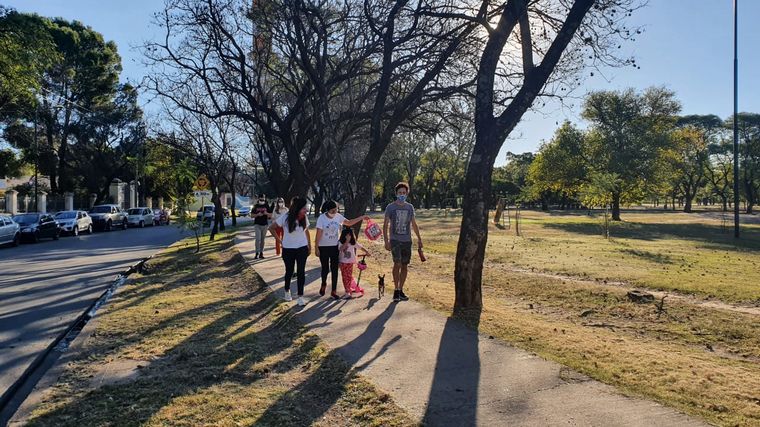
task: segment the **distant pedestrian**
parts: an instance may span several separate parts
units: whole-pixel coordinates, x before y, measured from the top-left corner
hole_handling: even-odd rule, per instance
[[[257,203],[253,206],[252,213],[254,220],[254,227],[256,238],[256,252],[255,259],[263,259],[264,257],[263,253],[266,234],[269,222],[272,216],[272,211],[266,200],[266,196],[264,194],[260,194]]]
[[[322,205],[321,214],[316,222],[315,255],[320,259],[321,267],[321,280],[320,295],[325,295],[328,274],[331,274],[331,297],[338,300],[337,290],[339,263],[339,252],[338,245],[342,227],[345,226],[351,227],[363,220],[369,220],[368,216],[364,215],[348,221],[344,216],[338,213],[338,207],[336,201],[328,200]]]
[[[360,297],[364,295],[364,291],[353,277],[353,268],[357,261],[357,250],[363,250],[362,256],[370,256],[369,252],[361,245],[357,242],[352,228],[348,227],[341,232],[339,251],[340,253],[340,269],[346,298],[352,298],[354,293],[358,293]]]
[[[408,268],[411,258],[412,239],[411,234],[412,229],[417,237],[419,251],[421,255],[423,246],[418,226],[415,219],[415,211],[413,205],[406,202],[409,192],[409,185],[403,181],[395,185],[396,200],[386,207],[383,229],[386,250],[390,251],[393,259],[394,301],[407,301],[408,297],[403,292],[408,272]]]
[[[288,209],[283,198],[279,197],[276,201],[272,207],[272,216],[274,222],[276,219],[288,212]],[[276,233],[281,240],[283,236],[283,228],[277,225],[276,229]],[[279,256],[281,255],[281,245],[279,240],[276,240],[276,255]]]
[[[285,265],[285,289],[284,300],[293,301],[290,290],[291,280],[295,270],[297,277],[297,292],[298,298],[297,304],[304,307],[305,303],[303,298],[305,282],[305,274],[306,262],[311,250],[311,243],[309,229],[309,222],[307,216],[306,199],[299,197],[292,198],[290,207],[287,213],[279,217],[269,228],[271,233],[282,245],[282,258]],[[282,239],[276,233],[276,225],[284,228]]]

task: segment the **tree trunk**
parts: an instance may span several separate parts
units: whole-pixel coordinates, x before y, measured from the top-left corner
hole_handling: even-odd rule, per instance
[[[612,198],[612,220],[615,221],[621,221],[620,210],[620,203],[621,197],[620,193],[613,193]]]
[[[753,185],[752,180],[745,177],[743,184],[744,184],[746,200],[746,214],[753,214],[753,208],[756,202],[755,198],[755,194]]]
[[[465,179],[465,191],[462,206],[462,219],[455,263],[455,302],[454,311],[457,312],[468,309],[478,309],[482,307],[482,272],[488,235],[488,224],[489,208],[491,200],[491,176],[495,158],[488,150],[492,144],[486,141],[478,141],[474,148]],[[489,138],[488,134],[480,138]],[[499,150],[490,150],[492,152]]]
[[[684,189],[684,207],[683,211],[686,213],[692,213],[692,207],[694,195],[691,186],[686,186]]]

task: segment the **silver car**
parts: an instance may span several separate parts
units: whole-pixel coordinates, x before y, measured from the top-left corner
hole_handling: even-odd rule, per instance
[[[62,234],[67,233],[77,237],[82,232],[86,232],[87,234],[91,234],[93,230],[92,218],[85,211],[62,211],[55,214],[54,218],[59,225],[59,228]]]
[[[2,215],[4,216],[0,216],[0,245],[9,244],[13,246],[18,246],[20,238],[20,226],[9,216]]]
[[[152,209],[145,207],[138,207],[129,209],[127,219],[128,226],[136,226],[142,228],[148,225],[154,226],[154,215]]]

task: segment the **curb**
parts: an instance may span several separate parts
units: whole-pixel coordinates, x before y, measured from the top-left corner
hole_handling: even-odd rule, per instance
[[[13,417],[17,411],[32,392],[37,384],[60,357],[70,346],[90,320],[94,317],[98,309],[106,303],[118,288],[122,286],[131,274],[141,271],[144,265],[149,260],[155,255],[151,255],[129,266],[126,270],[119,274],[102,294],[94,301],[60,334],[38,355],[22,374],[0,397],[0,425],[6,425]]]

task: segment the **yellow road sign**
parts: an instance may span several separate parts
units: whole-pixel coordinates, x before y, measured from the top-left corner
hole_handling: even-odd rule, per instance
[[[194,186],[196,189],[201,190],[205,190],[209,188],[210,183],[209,181],[205,175],[200,175],[196,180]]]

